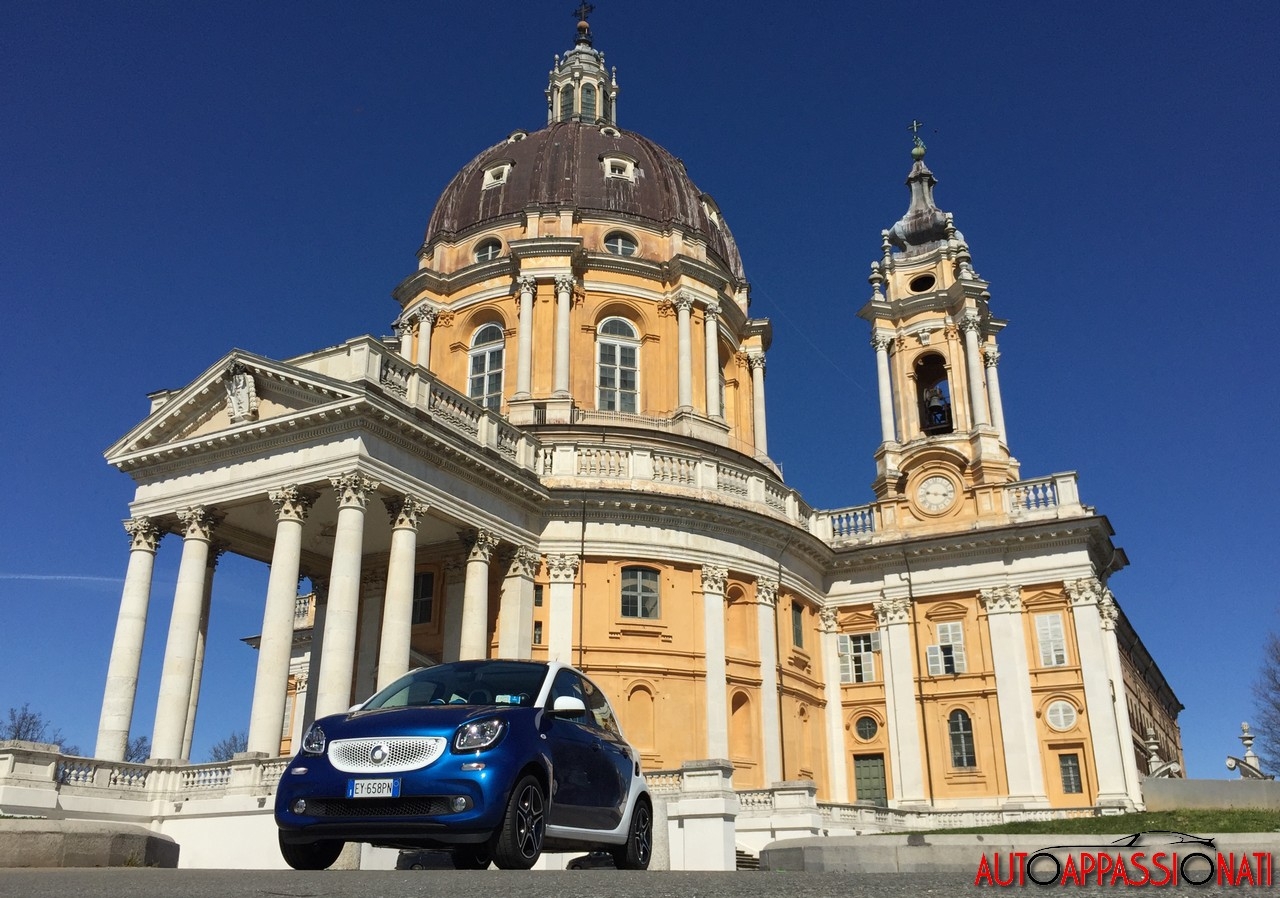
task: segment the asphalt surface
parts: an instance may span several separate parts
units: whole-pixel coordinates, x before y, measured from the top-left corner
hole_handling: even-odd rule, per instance
[[[274,898],[420,898],[427,895],[454,898],[577,898],[814,898],[938,896],[972,893],[994,894],[992,889],[974,887],[972,878],[961,874],[886,874],[874,875],[741,872],[736,873],[581,871],[327,871],[321,872],[190,870],[113,868],[83,869],[0,870],[0,896],[7,898]],[[1135,891],[1124,888],[1027,887],[997,890],[1035,895],[1121,895]],[[1217,896],[1274,892],[1270,889],[1205,888],[1158,889],[1160,895]]]

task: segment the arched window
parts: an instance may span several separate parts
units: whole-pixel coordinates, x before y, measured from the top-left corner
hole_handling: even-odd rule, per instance
[[[560,121],[570,121],[573,115],[574,107],[573,89],[566,85],[561,91],[560,98]]]
[[[660,616],[659,588],[659,574],[656,570],[640,567],[625,567],[621,573],[621,617],[655,619]]]
[[[597,381],[598,389],[598,409],[634,413],[638,412],[638,356],[639,342],[637,333],[633,325],[624,319],[614,317],[602,322],[598,330]]]
[[[496,324],[489,324],[480,328],[473,337],[469,357],[469,396],[489,409],[498,410],[502,402],[505,338],[502,328]]]
[[[915,360],[915,374],[921,430],[926,434],[933,435],[953,432],[954,427],[949,386],[944,358],[936,353],[928,353]]]
[[[976,757],[972,725],[969,715],[965,711],[958,709],[949,714],[948,723],[952,766],[956,768],[976,768]]]
[[[631,236],[623,232],[612,232],[604,239],[604,246],[607,252],[621,256],[634,256],[637,250],[637,243]]]
[[[501,255],[502,250],[502,246],[501,242],[495,239],[487,239],[478,244],[474,252],[474,260],[477,262],[491,261]]]
[[[596,90],[593,84],[588,83],[583,85],[582,90],[582,120],[589,123],[595,122],[596,116]]]

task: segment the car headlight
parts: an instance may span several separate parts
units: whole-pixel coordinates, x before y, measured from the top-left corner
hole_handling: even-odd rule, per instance
[[[467,723],[458,729],[454,736],[453,745],[455,751],[478,751],[488,749],[497,744],[505,733],[506,727],[505,721],[499,718],[493,718]]]
[[[324,754],[326,743],[326,736],[322,728],[317,724],[313,724],[307,731],[304,736],[302,742],[302,748],[304,753],[314,755],[320,755]]]

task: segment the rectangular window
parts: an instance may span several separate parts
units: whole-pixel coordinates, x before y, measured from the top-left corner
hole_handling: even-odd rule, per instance
[[[533,628],[532,645],[541,645],[543,640],[543,625],[541,621],[534,621]]]
[[[425,624],[432,622],[434,610],[434,572],[427,571],[415,574],[413,591],[412,624]]]
[[[645,568],[632,567],[622,569],[621,612],[622,617],[655,619],[659,617],[659,576],[657,571]]]
[[[1078,754],[1059,754],[1059,760],[1063,791],[1068,794],[1083,794],[1083,787]]]
[[[534,607],[543,607],[543,587],[540,585],[534,585]]]
[[[955,621],[936,624],[938,643],[927,647],[927,658],[929,676],[964,673],[967,668],[963,640],[963,622]]]
[[[840,659],[841,683],[861,683],[875,681],[875,662],[874,653],[880,651],[880,631],[873,631],[869,633],[843,635],[838,636],[838,651]]]
[[[793,645],[799,648],[803,648],[804,644],[804,610],[801,604],[793,601],[791,607]]]
[[[1059,612],[1035,615],[1035,620],[1041,667],[1062,666],[1067,664],[1066,648],[1062,617]]]

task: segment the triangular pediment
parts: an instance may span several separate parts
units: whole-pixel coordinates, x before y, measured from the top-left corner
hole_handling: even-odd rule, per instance
[[[152,395],[152,412],[105,452],[108,461],[113,463],[122,456],[197,439],[211,434],[249,429],[271,420],[293,416],[328,405],[349,400],[359,394],[351,385],[292,365],[268,359],[240,350],[233,350],[206,370],[186,387]]]

